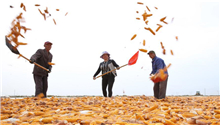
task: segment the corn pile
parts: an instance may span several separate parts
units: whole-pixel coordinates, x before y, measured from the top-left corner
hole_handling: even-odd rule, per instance
[[[37,97],[17,99],[1,98],[1,124],[9,125],[16,124],[25,125],[32,124],[36,125],[43,124],[71,125],[73,124],[84,125],[96,125],[100,124],[105,125],[136,125],[140,124],[151,125],[177,125],[184,124],[182,125],[190,124],[194,125],[198,124],[203,125],[219,125],[220,121],[220,100],[219,96],[205,97],[168,97],[165,99],[157,100],[152,97],[148,97],[143,95],[144,96],[136,96],[114,97],[110,98],[100,97],[86,97],[64,98],[58,98],[54,97],[48,98],[37,98]],[[11,121],[8,120],[13,118],[17,120]]]

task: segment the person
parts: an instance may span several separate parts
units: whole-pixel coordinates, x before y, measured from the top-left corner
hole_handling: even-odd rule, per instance
[[[48,41],[47,40],[44,44],[45,49],[38,49],[35,54],[31,56],[30,60],[30,63],[34,64],[33,63],[35,62],[40,65],[48,69],[48,71],[45,70],[35,65],[33,71],[33,75],[35,83],[35,96],[37,96],[42,93],[44,94],[44,97],[47,97],[48,83],[48,73],[50,73],[52,68],[52,66],[48,64],[48,62],[52,62],[53,55],[50,52],[51,46],[52,48],[52,43]]]
[[[168,77],[168,73],[167,71],[163,73],[167,74],[167,78],[163,81],[162,81],[155,83],[154,84],[153,91],[154,89],[154,97],[157,99],[162,99],[166,97],[166,92]],[[152,73],[151,71],[150,76],[153,75],[154,75],[160,71],[158,70],[165,68],[166,66],[163,59],[160,58],[156,56],[156,53],[152,50],[153,51],[149,51],[148,54],[149,56],[152,60]]]
[[[112,59],[110,59],[110,54],[106,51],[104,51],[100,57],[101,58],[105,61],[101,62],[98,68],[98,69],[94,75],[93,78],[95,80],[97,75],[102,71],[102,75],[103,74],[114,69],[115,69],[115,66],[118,70],[120,69],[118,64]],[[113,92],[112,91],[113,86],[115,79],[115,78],[117,75],[115,70],[107,74],[102,76],[102,88],[103,96],[106,97],[107,97],[107,93],[106,89],[108,85],[108,97],[112,97]]]

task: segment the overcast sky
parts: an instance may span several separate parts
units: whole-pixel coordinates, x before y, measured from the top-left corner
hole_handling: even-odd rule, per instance
[[[103,61],[100,57],[102,51],[108,51],[113,59],[121,66],[128,63],[128,60],[141,48],[155,51],[158,57],[163,58],[166,64],[172,64],[168,71],[169,75],[167,89],[167,95],[193,95],[199,90],[201,94],[208,95],[218,95],[220,90],[219,79],[219,26],[219,2],[216,0],[194,0],[190,1],[178,0],[137,1],[118,0],[105,1],[101,0],[80,0],[76,1],[66,0],[40,0],[36,1],[20,0],[9,0],[0,2],[1,16],[0,44],[1,84],[1,95],[34,95],[35,89],[35,85],[32,72],[34,65],[22,58],[18,59],[18,55],[14,54],[6,47],[4,36],[9,33],[12,20],[22,11],[26,22],[22,24],[32,30],[24,34],[25,39],[18,39],[22,42],[28,43],[28,45],[18,47],[19,52],[29,59],[39,48],[44,49],[43,45],[45,41],[51,41],[53,45],[51,50],[54,65],[52,71],[49,75],[48,80],[49,84],[48,95],[102,95],[101,86],[101,77],[96,80],[91,79],[98,68],[99,63]],[[113,96],[126,94],[127,95],[142,95],[153,96],[153,82],[148,78],[151,71],[151,60],[146,53],[140,52],[137,63],[117,70],[118,75],[115,79],[113,90]],[[147,12],[146,6],[148,6],[153,16],[148,18],[149,20],[148,26],[155,30],[158,24],[164,25],[154,36],[148,31],[143,28],[147,25],[143,21],[141,16],[146,9]],[[45,21],[37,8],[44,10],[47,6],[51,16]],[[167,54],[163,56],[160,41],[165,47]],[[165,20],[169,24],[167,25],[159,21],[162,17],[168,16]],[[22,1],[26,7],[26,13],[19,7]],[[144,38],[146,41],[146,46],[141,45]],[[130,38],[137,33],[137,37],[133,40]],[[174,55],[170,54],[169,50],[173,50]],[[57,25],[54,24],[52,19],[56,20]],[[144,5],[136,4],[143,1]],[[33,6],[40,3],[40,7]],[[135,20],[138,16],[142,20]],[[15,8],[9,8],[10,4]],[[174,38],[178,35],[178,41]],[[55,10],[60,8],[60,12]],[[68,13],[65,17],[66,11]]]

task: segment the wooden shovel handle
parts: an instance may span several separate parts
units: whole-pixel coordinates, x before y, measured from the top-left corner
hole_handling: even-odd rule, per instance
[[[47,71],[49,71],[49,70],[42,66],[34,62],[35,65]],[[18,55],[29,61],[30,62],[32,61],[30,60],[22,55],[23,54],[20,54]]]
[[[103,74],[96,77],[96,79],[109,73],[118,69],[116,68]],[[128,65],[129,64],[126,64],[120,67],[117,68],[121,68]]]

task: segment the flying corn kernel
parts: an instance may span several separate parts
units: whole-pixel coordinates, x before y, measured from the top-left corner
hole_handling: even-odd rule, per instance
[[[39,8],[38,9],[41,15],[43,15],[43,14]]]
[[[147,14],[146,11],[142,14],[144,22],[148,17],[152,16],[154,14]]]
[[[54,18],[53,20],[55,25],[56,25],[56,22]]]
[[[149,17],[153,15],[154,14],[148,14],[145,16]]]
[[[20,13],[19,16],[16,17],[16,19],[22,19],[22,14],[24,13]]]
[[[24,6],[23,5],[23,10],[26,11],[26,7]]]
[[[148,25],[148,21],[149,23],[148,19],[146,22],[145,20],[145,24]]]
[[[146,6],[147,9],[150,13],[150,8],[149,10],[148,6]]]
[[[25,34],[27,30],[32,30],[29,28],[24,27],[26,26],[21,26],[21,29],[25,30],[24,31]]]
[[[162,21],[163,21],[167,18],[165,17],[164,17],[159,20]]]
[[[145,49],[138,49],[141,51],[147,53],[145,52],[149,52]]]
[[[25,43],[19,42],[18,45],[27,45],[27,43]]]
[[[35,4],[35,6],[40,6],[40,4]]]
[[[137,2],[137,4],[139,4],[143,5],[143,3],[141,2]]]
[[[140,18],[135,18],[138,20],[140,20]]]
[[[142,15],[143,17],[144,22],[147,18],[147,15],[146,10]]]
[[[163,49],[164,49],[163,43],[161,42],[160,42],[162,50]]]
[[[26,38],[20,33],[19,35],[24,38]]]
[[[48,11],[48,7],[45,7],[47,8],[43,11],[48,14],[49,12]]]
[[[174,55],[172,50],[170,50],[172,56],[173,55]]]
[[[48,62],[49,65],[55,65],[55,63]]]
[[[56,9],[56,11],[59,11],[59,9]]]
[[[158,9],[156,6],[155,9]]]
[[[178,36],[175,37],[178,42]]]
[[[43,13],[44,20],[46,20],[46,15],[47,14]]]
[[[156,32],[158,32],[158,30],[163,26],[159,24],[156,25],[158,25],[158,29],[157,27]]]
[[[132,40],[138,35],[136,34],[134,34],[131,39]]]
[[[166,24],[169,24],[165,21],[160,21]]]
[[[143,40],[143,46],[145,46],[145,40]]]
[[[155,34],[155,32],[150,28],[146,28],[145,26],[145,29],[150,31],[154,36]]]
[[[139,13],[139,11],[136,11],[136,13]]]
[[[22,2],[20,5],[20,7],[21,9],[24,5]]]
[[[65,16],[69,13],[67,12],[66,12]]]
[[[14,34],[11,33],[6,36],[9,37],[10,37]]]
[[[163,50],[163,54],[165,55],[166,54],[166,50],[164,48]]]
[[[162,27],[162,25],[158,24],[157,23],[158,26]]]

